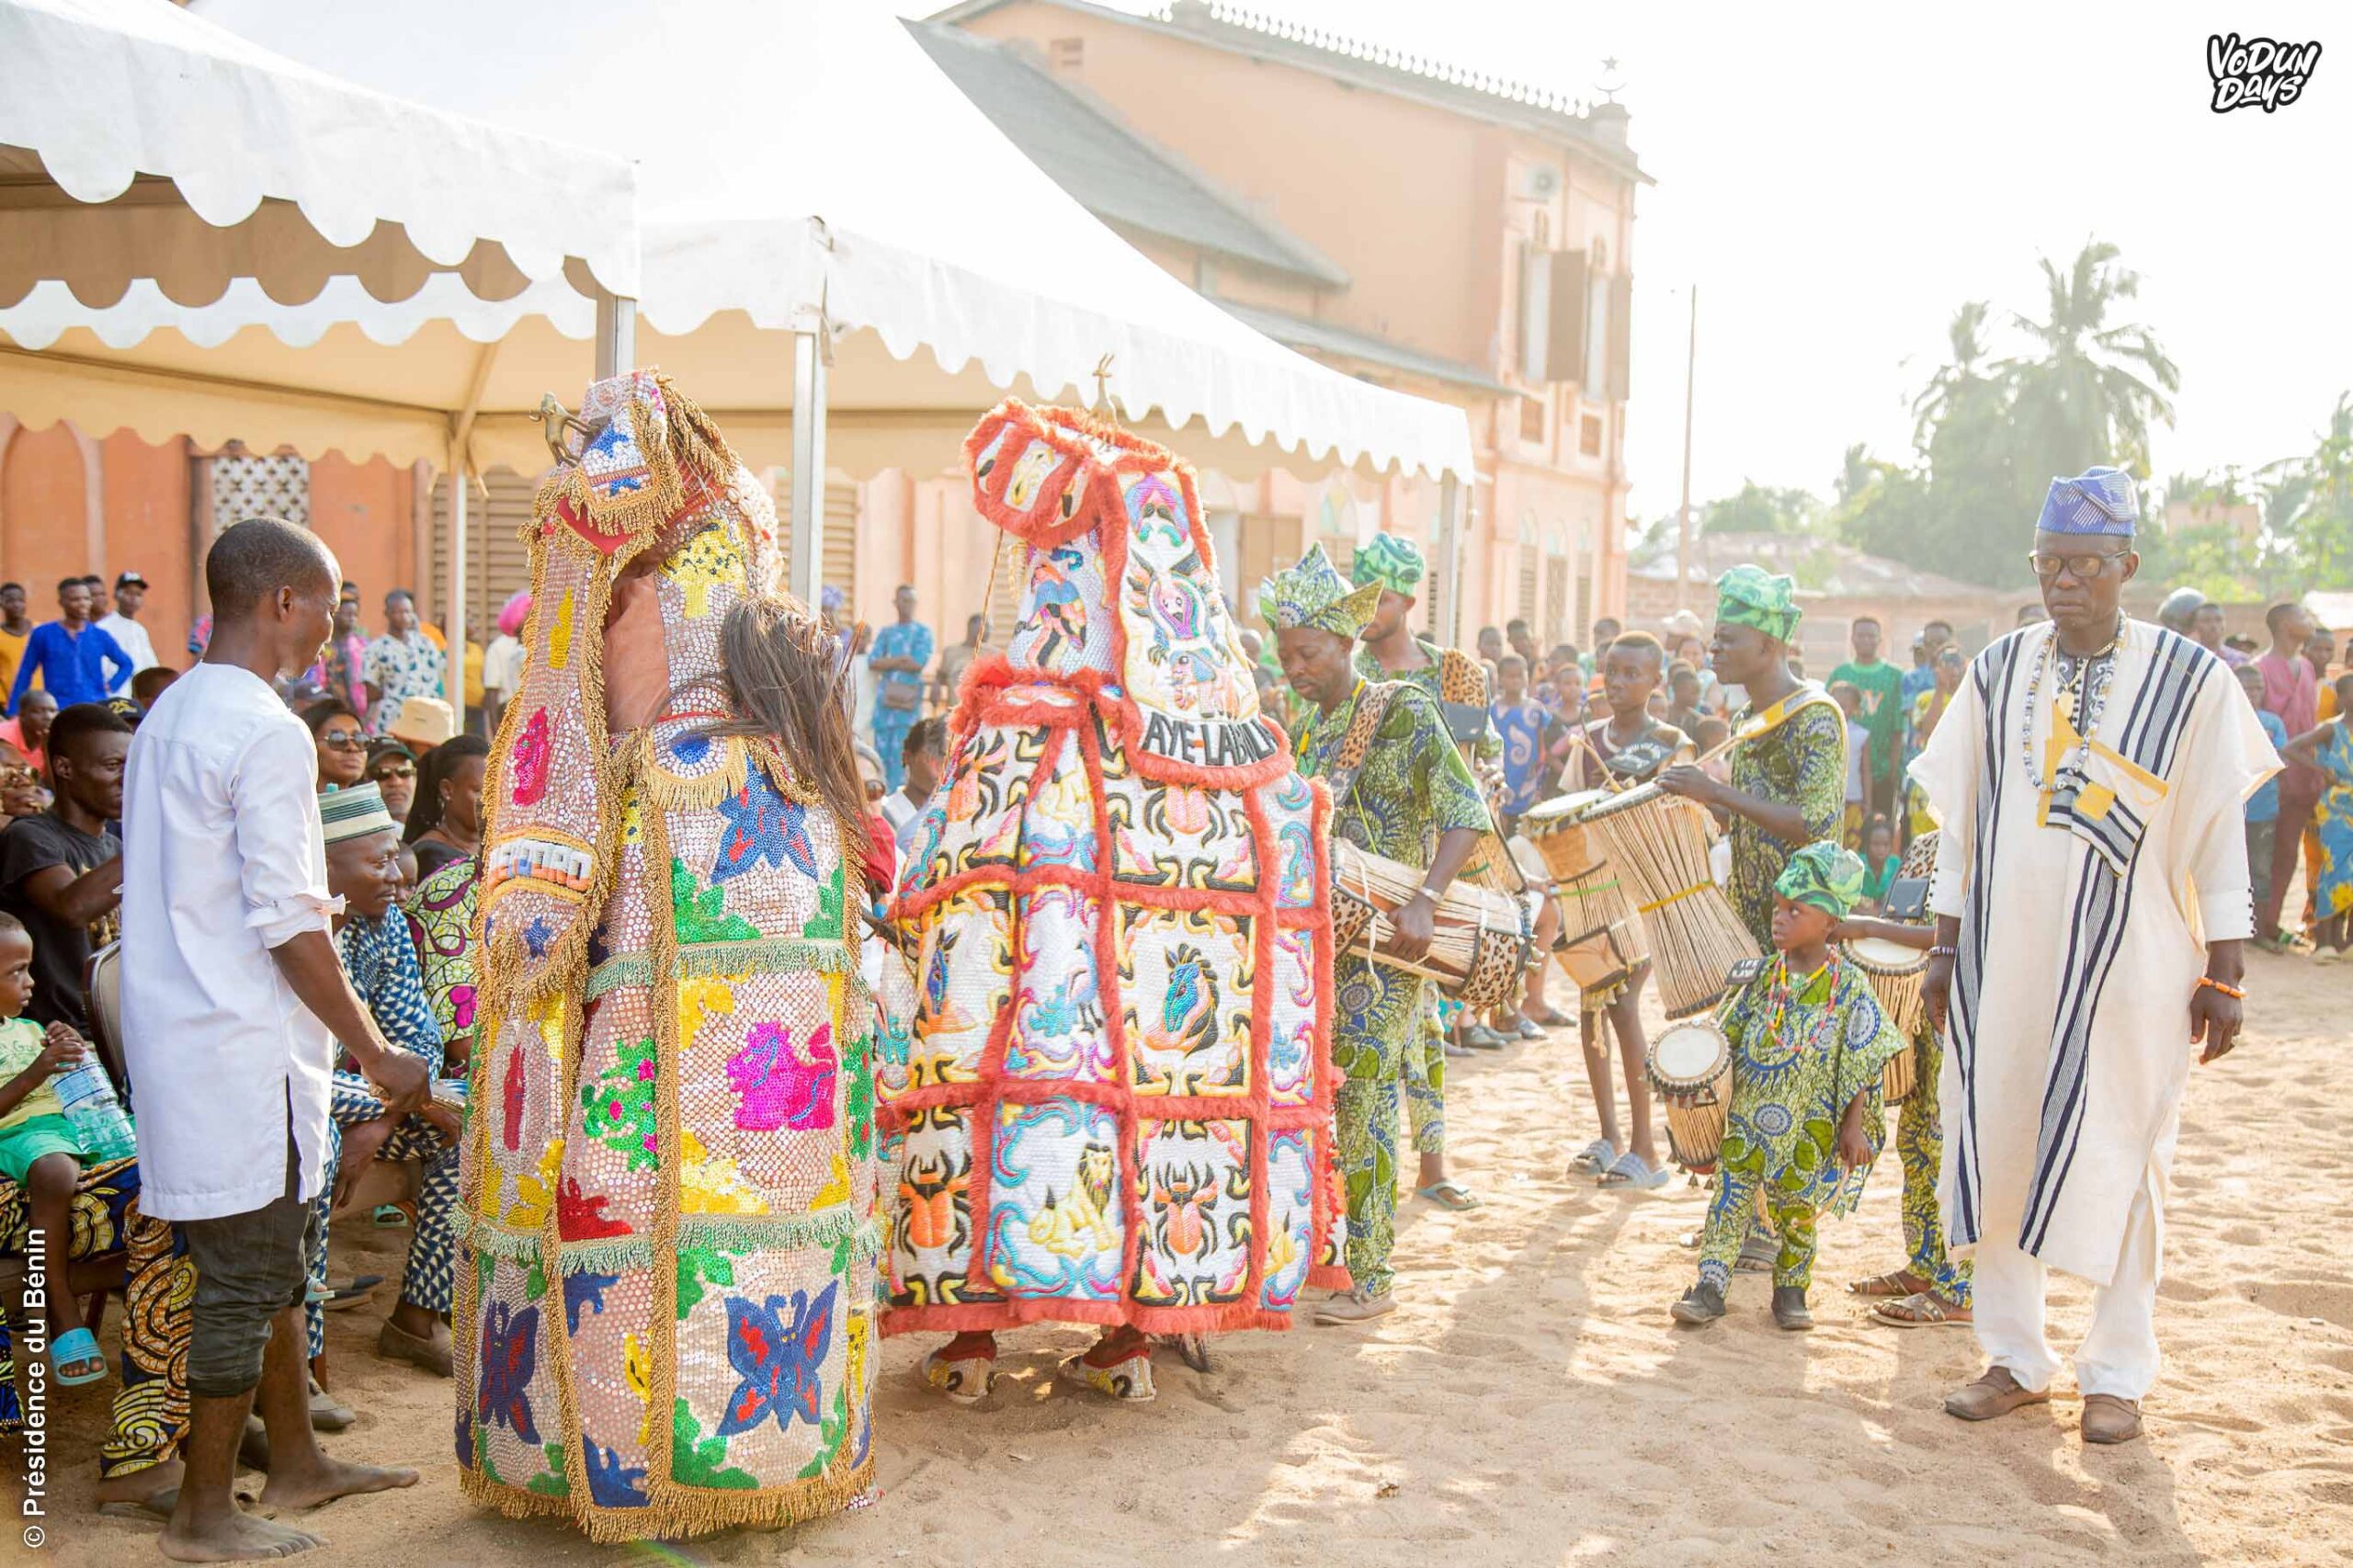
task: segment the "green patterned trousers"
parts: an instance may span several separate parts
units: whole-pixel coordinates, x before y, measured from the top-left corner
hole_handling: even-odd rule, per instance
[[[1350,955],[1336,958],[1334,1062],[1347,1077],[1337,1092],[1336,1143],[1347,1209],[1347,1265],[1357,1288],[1373,1295],[1387,1294],[1394,1279],[1390,1261],[1393,1247],[1402,1075],[1408,1049],[1420,1047],[1426,1017],[1424,980]]]
[[[1776,1193],[1764,1170],[1766,1150],[1760,1145],[1749,1145],[1736,1165],[1731,1158],[1719,1165],[1716,1187],[1701,1238],[1699,1279],[1727,1290],[1733,1266],[1756,1218],[1758,1191],[1764,1189],[1766,1216],[1781,1244],[1772,1273],[1776,1286],[1809,1287],[1816,1251],[1816,1209],[1811,1200],[1788,1199]]]
[[[1968,1260],[1955,1262],[1949,1256],[1937,1197],[1942,1141],[1937,1078],[1941,1065],[1940,1038],[1926,1031],[1914,1039],[1917,1068],[1915,1089],[1900,1107],[1895,1142],[1903,1171],[1902,1218],[1908,1254],[1907,1273],[1930,1281],[1933,1291],[1945,1300],[1965,1308],[1971,1301],[1972,1269]]]
[[[1447,1018],[1436,986],[1426,986],[1421,1032],[1406,1050],[1402,1079],[1413,1149],[1418,1154],[1444,1153],[1446,1147],[1444,1095],[1445,1089]]]

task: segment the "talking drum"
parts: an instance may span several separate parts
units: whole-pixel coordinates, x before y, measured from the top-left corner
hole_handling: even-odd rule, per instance
[[[1524,900],[1510,894],[1455,881],[1436,905],[1432,942],[1420,960],[1396,960],[1385,952],[1395,937],[1390,915],[1422,887],[1423,872],[1369,852],[1343,839],[1332,843],[1332,913],[1335,951],[1367,950],[1374,961],[1435,979],[1443,994],[1479,1013],[1516,1003],[1521,996],[1530,956],[1530,924]]]
[[[1732,1090],[1732,1051],[1728,1037],[1712,1017],[1699,1017],[1668,1026],[1651,1042],[1646,1062],[1647,1076],[1664,1102],[1672,1156],[1677,1165],[1697,1176],[1713,1171],[1724,1135]]]
[[[1921,988],[1929,960],[1928,953],[1883,937],[1862,937],[1842,944],[1841,953],[1865,975],[1890,1023],[1905,1043],[1883,1072],[1883,1098],[1888,1105],[1899,1105],[1913,1092],[1916,1079],[1915,1038],[1927,1019]]]
[[[1652,786],[1642,786],[1590,807],[1581,819],[1592,847],[1598,851],[1641,917],[1659,978],[1662,1002],[1669,1020],[1704,1012],[1723,995],[1726,976],[1736,963],[1757,957],[1756,945],[1711,875],[1705,809]]]
[[[1597,789],[1561,796],[1537,803],[1518,818],[1518,833],[1532,844],[1550,869],[1551,880],[1559,883],[1591,872],[1598,867],[1602,856],[1592,848],[1581,818],[1586,812],[1611,797],[1611,790]]]

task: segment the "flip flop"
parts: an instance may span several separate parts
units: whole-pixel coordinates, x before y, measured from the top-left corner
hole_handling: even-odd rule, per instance
[[[104,1381],[107,1375],[105,1359],[94,1336],[87,1328],[76,1328],[57,1336],[50,1347],[51,1374],[59,1383],[68,1386],[82,1386]],[[74,1363],[94,1363],[92,1369],[71,1375],[63,1369]]]
[[[1654,1190],[1668,1184],[1672,1178],[1668,1170],[1652,1168],[1637,1154],[1630,1150],[1597,1177],[1597,1185],[1605,1187],[1631,1187],[1642,1190]]]
[[[1481,1200],[1449,1178],[1417,1189],[1417,1195],[1429,1199],[1452,1211],[1466,1211],[1480,1207]]]
[[[1608,1171],[1616,1162],[1617,1153],[1608,1140],[1597,1138],[1572,1161],[1572,1168],[1597,1174]]]

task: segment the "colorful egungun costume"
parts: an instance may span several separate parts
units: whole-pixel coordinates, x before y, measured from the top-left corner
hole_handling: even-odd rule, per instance
[[[1169,1334],[1283,1326],[1303,1284],[1347,1282],[1335,1261],[1343,1221],[1332,1175],[1327,805],[1323,790],[1295,771],[1280,731],[1259,713],[1253,675],[1222,600],[1190,472],[1165,450],[1078,414],[1006,403],[981,421],[965,446],[979,510],[1028,550],[1019,626],[1007,652],[970,670],[954,719],[948,777],[917,826],[893,913],[915,963],[915,1018],[904,1055],[879,1067],[892,1210],[885,1332],[995,1330],[1036,1319],[1082,1322]]]
[[[866,895],[834,821],[772,744],[710,733],[733,716],[719,637],[729,610],[772,583],[777,560],[770,503],[701,414],[660,379],[641,371],[588,389],[585,442],[540,489],[529,534],[533,593],[523,686],[507,708],[486,780],[478,1040],[463,1158],[455,1441],[466,1492],[511,1514],[565,1514],[597,1540],[697,1534],[741,1523],[788,1523],[840,1509],[869,1485],[877,1238],[870,1054],[876,1011],[858,971],[847,918]],[[665,718],[608,741],[602,684],[608,609],[617,574],[653,560],[672,697]]]

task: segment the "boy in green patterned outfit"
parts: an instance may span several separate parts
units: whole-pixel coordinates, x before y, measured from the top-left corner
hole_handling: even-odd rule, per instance
[[[1881,1072],[1902,1045],[1862,972],[1838,957],[1829,944],[1833,928],[1852,911],[1864,877],[1860,859],[1831,840],[1820,840],[1796,852],[1777,881],[1771,929],[1778,954],[1733,1002],[1722,1020],[1733,1050],[1733,1089],[1714,1196],[1701,1239],[1699,1280],[1671,1309],[1677,1322],[1698,1327],[1722,1316],[1732,1267],[1760,1201],[1781,1244],[1774,1267],[1773,1316],[1785,1331],[1813,1327],[1806,1305],[1820,1210],[1843,1213],[1854,1208],[1884,1135]]]

